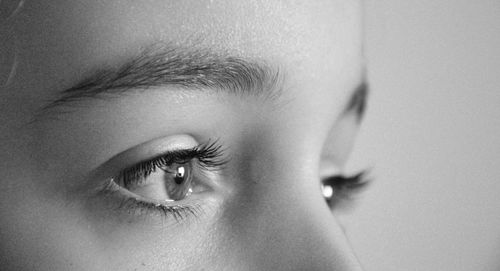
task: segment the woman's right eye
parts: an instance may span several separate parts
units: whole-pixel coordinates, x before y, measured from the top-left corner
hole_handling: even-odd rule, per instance
[[[161,164],[157,161],[149,161],[139,166],[128,170],[121,174],[116,181],[119,185],[136,195],[144,199],[157,202],[169,202],[182,200],[188,196],[193,192],[193,178],[194,172],[193,165],[197,161],[191,161],[179,163],[165,164]]]
[[[215,142],[210,142],[190,148],[172,150],[152,159],[140,162],[119,172],[108,184],[104,189],[105,194],[113,194],[124,201],[119,206],[126,209],[134,208],[160,211],[166,215],[171,214],[177,218],[182,216],[181,211],[186,210],[194,214],[193,202],[190,198],[207,190],[208,178],[214,174],[207,174],[208,171],[218,171],[228,161],[222,151],[222,146]],[[196,205],[203,204],[198,201]]]

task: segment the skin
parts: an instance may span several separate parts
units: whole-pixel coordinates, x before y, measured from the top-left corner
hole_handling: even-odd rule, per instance
[[[17,15],[1,25],[16,37],[17,68],[14,76],[0,92],[0,167],[2,188],[0,192],[0,260],[8,270],[361,270],[340,224],[325,202],[320,190],[320,177],[336,172],[342,168],[352,147],[358,124],[354,113],[342,113],[350,96],[363,77],[361,41],[361,9],[359,1],[159,1],[57,1],[27,1]],[[145,91],[138,91],[110,99],[99,99],[73,104],[72,113],[60,114],[55,109],[51,118],[42,115],[32,122],[34,117],[47,102],[59,98],[60,92],[84,79],[88,73],[101,66],[114,67],[152,43],[204,48],[241,58],[262,61],[279,68],[283,75],[283,88],[280,97],[270,100],[240,95],[228,95],[206,91],[186,92],[167,86]],[[197,217],[189,217],[178,222],[158,215],[140,216],[111,208],[95,191],[103,182],[99,172],[112,172],[147,158],[160,148],[150,142],[189,144],[190,140],[200,143],[216,137],[231,158],[223,173],[215,173],[210,183],[211,191],[198,199],[204,211]],[[13,53],[5,48],[1,52],[7,56]],[[125,159],[119,154],[133,150]]]

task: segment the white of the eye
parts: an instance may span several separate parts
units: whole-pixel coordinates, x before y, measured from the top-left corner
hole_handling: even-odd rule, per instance
[[[333,196],[333,192],[334,192],[332,187],[328,185],[322,185],[322,191],[323,197],[327,198],[328,199],[332,197]]]

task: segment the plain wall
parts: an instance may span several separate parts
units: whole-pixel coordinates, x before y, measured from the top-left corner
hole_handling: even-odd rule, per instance
[[[500,0],[440,0],[407,1],[391,0],[368,0],[366,4],[367,55],[372,92],[366,117],[349,168],[358,169],[364,166],[373,167],[374,185],[361,196],[356,211],[346,217],[349,238],[366,270],[468,270],[500,270]]]

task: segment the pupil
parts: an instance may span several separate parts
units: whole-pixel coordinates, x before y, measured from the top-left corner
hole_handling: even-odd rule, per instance
[[[185,172],[185,168],[183,167],[178,167],[174,178],[174,182],[179,185],[180,184],[184,181]]]

